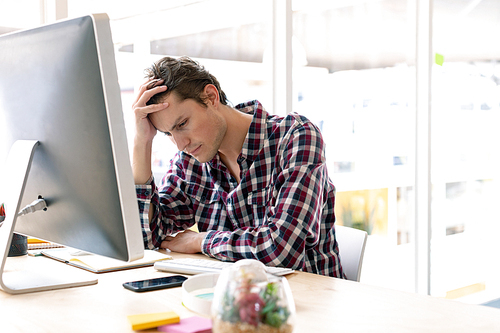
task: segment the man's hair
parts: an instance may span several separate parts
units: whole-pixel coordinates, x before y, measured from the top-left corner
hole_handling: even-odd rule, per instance
[[[163,84],[167,86],[167,91],[163,93],[154,95],[147,103],[147,105],[160,103],[164,97],[173,92],[183,101],[187,99],[192,99],[204,106],[207,106],[206,101],[201,95],[206,85],[213,84],[217,89],[219,93],[219,100],[223,105],[227,105],[228,103],[225,93],[223,92],[217,79],[205,69],[202,65],[186,56],[178,58],[164,57],[156,62],[149,68],[145,70],[146,77],[150,79],[164,79]]]

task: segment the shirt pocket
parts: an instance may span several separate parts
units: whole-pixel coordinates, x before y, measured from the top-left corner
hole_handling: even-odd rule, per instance
[[[190,183],[187,186],[185,191],[186,195],[190,198],[194,215],[194,220],[197,225],[200,232],[210,230],[217,230],[220,226],[220,222],[223,217],[221,217],[221,210],[220,195],[217,190],[197,184]]]
[[[201,186],[198,184],[188,183],[186,187],[186,193],[192,200],[193,204],[206,205],[210,205],[218,201],[219,201],[220,197],[218,192],[212,188]]]
[[[264,189],[249,192],[247,203],[250,207],[253,215],[254,221],[253,220],[254,225],[263,225],[266,220],[267,222],[267,217],[270,210],[269,203],[270,205],[269,194],[269,188],[267,187]]]

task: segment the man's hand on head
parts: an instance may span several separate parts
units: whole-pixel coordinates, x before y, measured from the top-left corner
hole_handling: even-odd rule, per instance
[[[132,106],[135,118],[135,126],[136,128],[133,147],[133,156],[132,167],[135,184],[145,184],[151,175],[151,165],[152,145],[153,139],[157,133],[156,129],[149,119],[149,114],[164,110],[168,108],[168,103],[164,103],[147,105],[147,102],[155,95],[166,91],[167,87],[163,84],[163,80],[149,80],[139,87],[136,99]]]
[[[163,84],[163,80],[156,80],[149,80],[140,86],[136,99],[133,104],[132,108],[134,112],[136,123],[136,140],[147,142],[152,141],[157,132],[156,129],[149,120],[148,115],[155,112],[161,111],[169,107],[169,103],[163,103],[147,105],[147,103],[154,95],[165,92],[168,88]]]
[[[198,233],[191,230],[187,230],[178,233],[176,236],[167,236],[163,242],[162,242],[160,247],[168,249],[174,252],[185,253],[197,253],[202,252],[201,246],[204,238],[207,233],[205,232]]]

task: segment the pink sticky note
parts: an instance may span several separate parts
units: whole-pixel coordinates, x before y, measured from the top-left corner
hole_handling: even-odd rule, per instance
[[[157,330],[164,332],[173,333],[212,333],[212,323],[211,319],[195,316],[183,319],[180,319],[180,322],[175,324],[164,325],[157,328]]]

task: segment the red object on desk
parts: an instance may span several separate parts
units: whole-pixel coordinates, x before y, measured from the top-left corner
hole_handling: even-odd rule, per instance
[[[4,205],[3,203],[0,207],[0,216],[4,216],[6,215],[5,212]]]

